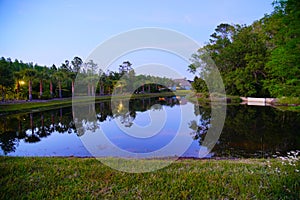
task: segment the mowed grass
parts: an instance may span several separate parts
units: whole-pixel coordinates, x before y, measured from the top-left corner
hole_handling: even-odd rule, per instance
[[[274,159],[268,160],[257,160],[253,159],[241,160],[196,160],[186,159],[176,161],[167,167],[153,172],[143,173],[129,173],[117,171],[108,167],[97,160],[93,158],[40,158],[0,157],[0,199],[300,199],[300,182],[299,161],[295,166],[284,163],[283,165],[281,160]]]
[[[123,99],[144,98],[175,95],[186,95],[192,92],[189,90],[179,90],[175,92],[154,93],[136,94],[126,94],[113,96],[107,95],[107,96],[85,97],[80,97],[72,99],[73,98],[57,99],[46,100],[40,101],[16,102],[12,102],[8,104],[0,104],[0,115],[2,114],[6,114],[24,112],[30,112],[41,111],[58,108],[66,106],[71,106],[73,102],[74,103],[86,103],[96,101],[102,101]]]

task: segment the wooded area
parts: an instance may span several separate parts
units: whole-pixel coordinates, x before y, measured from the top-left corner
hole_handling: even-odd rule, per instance
[[[250,26],[236,24],[232,25],[223,23],[217,26],[208,43],[196,53],[192,57],[193,64],[189,65],[189,70],[196,75],[194,79],[193,87],[199,92],[208,92],[205,82],[205,75],[209,70],[209,66],[202,64],[201,59],[205,56],[210,56],[219,70],[223,79],[227,94],[232,95],[244,96],[265,97],[299,96],[300,90],[300,7],[300,1],[296,0],[280,0],[273,3],[274,10],[271,14],[267,14],[262,18],[254,22]]]
[[[280,0],[273,3],[274,11],[249,25],[229,24],[221,24],[217,26],[208,43],[190,58],[193,64],[188,66],[188,70],[196,75],[192,86],[198,92],[207,93],[208,91],[205,81],[210,70],[210,66],[200,61],[205,57],[210,57],[214,62],[220,72],[228,95],[263,97],[299,97],[300,89],[300,0]],[[158,91],[158,86],[173,86],[172,79],[140,75],[136,76],[129,61],[125,61],[119,68],[119,72],[107,71],[92,71],[99,65],[91,60],[85,64],[80,57],[75,57],[71,62],[67,60],[58,67],[54,65],[50,67],[35,65],[16,60],[6,59],[2,57],[0,61],[0,82],[2,99],[43,99],[69,97],[74,95],[74,85],[75,78],[79,74],[84,83],[88,85],[87,90],[82,92],[92,96],[96,93],[100,95],[111,94],[115,89],[122,93],[140,87],[140,92],[149,91]],[[91,72],[98,77],[91,76]],[[100,83],[95,87],[96,82]]]
[[[28,100],[37,99],[45,99],[69,97],[73,96],[75,91],[75,79],[77,82],[77,94],[90,96],[101,95],[110,95],[114,92],[120,94],[128,92],[147,93],[163,91],[167,86],[171,86],[175,83],[171,79],[163,77],[164,78],[147,75],[136,75],[129,61],[124,61],[119,67],[119,72],[109,71],[104,72],[93,60],[91,60],[85,64],[82,59],[76,56],[71,62],[67,60],[58,67],[54,65],[50,67],[40,66],[38,64],[26,63],[16,60],[12,62],[10,58],[6,59],[3,56],[0,61],[0,72],[1,78],[0,83],[2,94],[2,102],[6,99],[15,100],[24,99]]]

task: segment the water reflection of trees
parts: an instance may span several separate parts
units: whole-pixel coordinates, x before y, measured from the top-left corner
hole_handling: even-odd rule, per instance
[[[203,140],[210,126],[210,123],[211,115],[210,109],[203,107],[199,107],[196,105],[194,105],[194,112],[195,116],[199,116],[200,117],[198,121],[194,120],[192,120],[189,124],[189,128],[192,129],[191,135],[192,135],[194,140],[198,140],[200,145]]]
[[[218,142],[212,151],[214,152],[216,156],[223,157],[266,157],[271,156],[277,152],[284,153],[291,150],[300,149],[300,135],[298,134],[300,129],[300,114],[292,112],[282,112],[271,107],[260,107],[238,106],[229,106],[227,109],[227,114],[223,130]],[[199,121],[191,121],[189,125],[192,130],[192,135],[195,140],[199,140],[200,146],[210,126],[210,107],[195,107],[195,115],[200,116]]]
[[[138,112],[144,112],[150,110],[158,110],[162,109],[162,105],[171,106],[178,105],[179,101],[175,97],[158,98],[145,98],[110,101],[103,101],[90,104],[83,104],[80,108],[79,112],[74,112],[71,107],[63,108],[38,113],[30,113],[6,116],[0,118],[0,147],[5,154],[15,151],[20,142],[31,143],[39,142],[48,137],[55,132],[63,134],[76,134],[80,136],[86,133],[87,130],[94,131],[99,127],[101,122],[108,121],[118,118],[125,127],[129,127],[133,124]],[[270,107],[229,106],[228,105],[225,124],[220,138],[213,150],[215,156],[224,157],[265,157],[273,154],[278,151],[282,153],[300,148],[300,113],[286,112],[282,112]],[[198,121],[194,120],[188,124],[191,130],[191,135],[201,145],[211,125],[211,110],[209,106],[205,106],[201,107],[195,106],[194,113],[198,117]],[[79,122],[84,128],[74,125]],[[80,112],[80,116],[75,115]]]
[[[40,141],[50,135],[55,131],[59,133],[69,133],[76,132],[75,128],[75,124],[73,122],[71,114],[71,108],[61,108],[61,109],[38,113],[31,113],[12,115],[5,117],[0,118],[0,144],[1,148],[5,154],[16,151],[15,150],[21,140],[27,143],[35,143]]]
[[[133,123],[138,111],[140,112],[144,112],[150,109],[161,109],[161,107],[152,105],[161,104],[171,106],[178,104],[178,101],[172,97],[166,97],[164,101],[159,101],[159,97],[155,98],[146,98],[125,100],[109,101],[104,101],[76,106],[77,111],[73,112],[71,107],[67,107],[43,112],[29,113],[5,116],[0,119],[0,147],[5,155],[11,152],[14,152],[21,141],[28,143],[36,143],[49,136],[55,132],[63,134],[76,134],[81,137],[87,130],[94,131],[99,127],[99,122],[109,121],[115,118],[119,118],[120,120],[125,126],[130,127]],[[118,111],[120,104],[129,105],[129,109],[122,109]],[[81,115],[76,116],[77,112]],[[76,128],[75,124],[80,126]]]
[[[76,105],[75,109],[75,113],[74,120],[78,128],[78,135],[82,135],[88,130],[94,132],[99,128],[99,122],[107,121],[117,118],[126,127],[131,127],[133,124],[133,122],[137,115],[137,111],[142,113],[151,109],[161,109],[162,104],[171,107],[180,103],[173,95],[169,97],[164,97],[164,101],[160,97],[147,98],[127,99],[97,102],[95,104],[91,103],[91,104]],[[92,105],[96,105],[92,109],[91,108]]]

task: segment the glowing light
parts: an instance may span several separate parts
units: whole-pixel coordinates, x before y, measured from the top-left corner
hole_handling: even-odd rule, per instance
[[[24,85],[25,83],[25,81],[19,81],[20,86],[21,85]]]
[[[124,107],[121,101],[119,105],[118,104],[117,112],[121,112],[122,111]]]

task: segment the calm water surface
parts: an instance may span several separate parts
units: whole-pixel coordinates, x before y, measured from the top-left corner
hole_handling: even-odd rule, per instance
[[[125,152],[129,152],[141,158],[145,154],[157,151],[170,143],[177,135],[181,141],[190,143],[189,147],[184,151],[183,157],[199,157],[199,151],[202,143],[210,126],[211,110],[209,105],[199,106],[188,102],[183,98],[179,100],[173,97],[162,99],[152,98],[97,102],[93,104],[81,105],[80,116],[69,107],[62,108],[43,112],[25,113],[14,115],[1,116],[0,123],[0,154],[12,156],[77,156],[81,157],[90,156],[126,156],[112,147],[117,147]],[[270,157],[277,153],[285,154],[289,151],[300,149],[300,113],[292,112],[283,112],[271,107],[267,107],[240,105],[227,106],[227,114],[225,124],[221,135],[213,150],[206,157],[236,158],[243,157]],[[180,147],[179,143],[163,153],[156,156],[178,156],[177,151]],[[181,112],[188,112],[188,117],[181,117]],[[110,145],[102,139],[100,135],[108,139]],[[91,145],[87,147],[86,140]],[[130,109],[125,109],[128,104]]]

